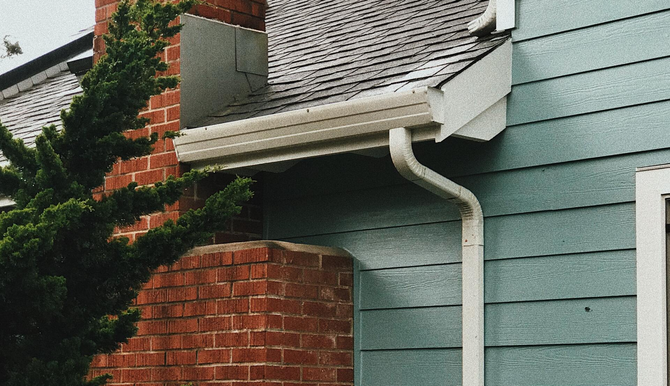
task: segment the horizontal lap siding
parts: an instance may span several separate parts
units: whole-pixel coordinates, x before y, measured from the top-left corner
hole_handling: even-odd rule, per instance
[[[514,33],[514,85],[508,108],[508,129],[489,143],[476,143],[452,138],[440,144],[428,143],[414,145],[420,161],[472,190],[481,201],[485,215],[486,385],[634,385],[636,377],[634,184],[636,167],[670,162],[670,17],[670,8],[666,0],[622,1],[614,5],[609,1],[517,0],[518,28]],[[266,236],[305,243],[345,247],[358,259],[356,279],[356,379],[358,386],[461,385],[461,281],[460,220],[454,207],[400,178],[388,157],[375,159],[349,154],[302,162],[283,174],[266,176]]]

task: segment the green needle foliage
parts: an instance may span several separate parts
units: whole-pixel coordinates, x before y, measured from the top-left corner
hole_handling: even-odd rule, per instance
[[[130,244],[126,238],[112,238],[114,227],[132,225],[142,216],[161,210],[178,200],[184,189],[205,176],[205,172],[193,171],[150,187],[139,187],[133,183],[96,202],[90,191],[103,183],[105,175],[116,161],[148,155],[158,137],[128,139],[122,132],[144,127],[148,120],[137,116],[150,97],[177,85],[179,79],[155,75],[168,67],[157,58],[168,44],[165,40],[179,32],[180,26],[170,22],[193,6],[194,0],[162,4],[150,0],[137,0],[133,5],[126,1],[121,3],[105,38],[107,53],[82,80],[83,95],[74,98],[69,111],[62,111],[63,131],[57,131],[54,126],[44,128],[34,148],[28,148],[0,124],[0,149],[11,163],[0,169],[0,194],[11,198],[17,203],[14,209],[0,215],[0,386],[97,385],[105,383],[107,377],[85,380],[93,355],[112,352],[135,333],[140,312],[129,308],[138,291],[157,267],[175,262],[185,252],[197,244],[206,242],[213,231],[223,229],[227,218],[240,211],[238,203],[251,198],[249,179],[237,179],[225,189],[209,198],[203,208],[186,213],[175,222],[169,221]]]

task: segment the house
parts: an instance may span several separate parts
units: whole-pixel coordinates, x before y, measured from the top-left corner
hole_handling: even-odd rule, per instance
[[[262,197],[233,228],[229,241],[262,239],[345,249],[353,258],[353,384],[358,385],[667,385],[666,200],[670,190],[670,136],[666,135],[670,118],[670,4],[661,0],[639,2],[507,0],[479,1],[309,1],[267,0],[243,0],[200,4],[197,14],[226,24],[194,16],[181,17],[185,27],[180,42],[166,51],[166,58],[183,77],[181,88],[152,100],[145,114],[152,120],[147,132],[186,128],[175,144],[169,141],[147,159],[123,163],[108,177],[105,189],[114,189],[134,180],[149,184],[185,167],[221,166],[229,172],[253,174],[262,184]],[[491,9],[498,10],[499,33],[473,37],[466,32],[469,21],[490,19]],[[166,216],[175,216],[191,204],[183,202],[171,212],[150,218],[123,233],[135,237]],[[297,364],[265,358],[288,376],[258,378],[285,385]],[[104,32],[112,1],[99,1],[96,35]],[[350,384],[348,379],[315,378],[312,383]],[[476,212],[478,201],[483,217],[460,221]],[[249,368],[240,381],[252,382]]]

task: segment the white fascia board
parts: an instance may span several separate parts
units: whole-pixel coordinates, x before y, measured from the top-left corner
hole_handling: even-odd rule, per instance
[[[511,42],[508,41],[457,76],[440,89],[425,87],[403,92],[398,92],[243,120],[186,130],[181,137],[174,140],[178,160],[198,168],[213,166],[226,170],[233,170],[346,152],[351,152],[388,146],[388,132],[392,129],[402,127],[413,130],[413,142],[432,140],[441,141],[453,134],[460,137],[479,141],[488,140],[505,128],[505,99],[511,88]]]
[[[511,61],[512,49],[512,43],[508,40],[498,48],[446,83],[441,89],[444,94],[444,110],[445,122],[440,131],[437,141],[441,141],[454,134],[464,138],[482,141],[491,139],[505,128],[506,111],[500,109],[502,102],[511,91],[512,73]],[[484,122],[471,122],[478,118]],[[496,119],[497,123],[490,120]],[[492,111],[486,111],[493,107]]]
[[[497,0],[496,9],[496,31],[503,31],[515,28],[515,14],[516,16],[515,0]]]

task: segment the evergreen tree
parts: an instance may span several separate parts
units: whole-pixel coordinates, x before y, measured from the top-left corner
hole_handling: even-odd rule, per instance
[[[0,386],[97,385],[105,383],[105,376],[85,381],[93,355],[114,351],[136,332],[135,322],[141,317],[137,310],[129,308],[142,284],[149,280],[152,269],[174,262],[196,244],[206,242],[212,231],[223,229],[226,219],[240,210],[238,203],[250,198],[249,179],[237,179],[225,189],[209,198],[203,208],[187,212],[175,222],[169,221],[130,244],[126,238],[112,238],[114,227],[132,225],[142,216],[158,211],[177,201],[184,189],[205,176],[205,172],[193,171],[150,187],[139,187],[133,183],[97,201],[92,198],[91,190],[101,185],[115,162],[149,154],[158,136],[129,139],[122,132],[144,127],[148,121],[137,116],[150,97],[178,84],[176,77],[155,76],[168,66],[157,57],[168,45],[166,39],[177,34],[181,27],[170,22],[193,6],[193,0],[162,4],[149,0],[137,0],[133,6],[125,0],[120,5],[105,39],[107,53],[82,80],[83,94],[74,98],[69,111],[61,112],[63,130],[59,131],[53,126],[43,128],[34,148],[27,147],[0,124],[0,149],[12,164],[0,169],[0,194],[12,198],[16,203],[15,208],[0,215]]]

